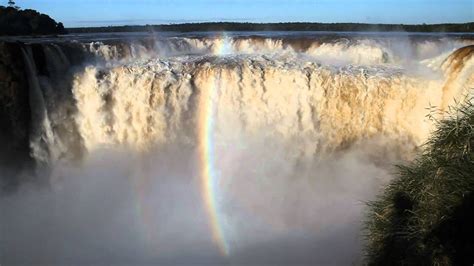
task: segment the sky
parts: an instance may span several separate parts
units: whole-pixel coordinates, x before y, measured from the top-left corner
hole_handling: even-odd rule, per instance
[[[254,22],[344,22],[379,23],[402,23],[407,24],[461,22],[474,21],[474,0],[16,0],[18,6],[22,8],[32,8],[49,15],[58,21],[63,22],[66,27],[85,26],[161,24],[189,22],[220,21]]]

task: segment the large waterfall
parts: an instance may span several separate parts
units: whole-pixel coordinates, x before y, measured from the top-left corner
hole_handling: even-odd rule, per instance
[[[73,148],[88,152],[106,146],[122,145],[135,150],[143,151],[158,145],[175,142],[198,145],[202,105],[211,104],[214,108],[212,116],[215,121],[213,136],[223,142],[233,142],[244,136],[256,136],[276,140],[287,146],[288,152],[298,158],[319,156],[349,147],[366,139],[383,138],[399,152],[407,157],[426,137],[433,123],[424,117],[429,113],[428,107],[444,108],[466,94],[472,85],[472,47],[467,45],[468,41],[424,41],[409,45],[392,41],[336,39],[328,41],[263,38],[234,38],[222,36],[211,38],[172,38],[143,42],[105,44],[96,42],[83,44],[81,49],[95,57],[83,63],[80,69],[74,68],[68,84],[60,80],[69,66],[69,61],[59,45],[42,45],[48,76],[41,76],[43,95],[34,92],[39,85],[35,75],[29,77],[34,105],[43,105],[44,97],[50,102],[47,110],[32,112],[43,118],[34,118],[34,123],[59,113],[61,117],[53,119],[53,128],[64,127],[64,119],[74,120],[68,131],[56,130],[52,141],[48,121],[43,126],[42,140],[49,143],[44,148],[56,151],[56,160],[71,153]],[[67,140],[72,129],[79,135],[73,141]],[[73,109],[72,114],[65,116],[63,108]],[[44,161],[39,151],[33,156]],[[458,47],[467,46],[455,52]],[[39,137],[35,132],[32,137]]]
[[[258,263],[359,263],[362,244],[361,225],[365,202],[372,199],[389,179],[393,164],[416,156],[433,127],[432,110],[446,110],[471,93],[474,86],[474,41],[467,38],[422,36],[327,36],[218,34],[201,36],[159,36],[140,38],[67,41],[24,44],[21,49],[28,85],[31,115],[29,142],[31,156],[38,163],[31,179],[42,179],[48,188],[37,188],[27,183],[1,203],[8,217],[4,223],[12,228],[5,236],[7,257],[14,261],[66,262],[78,258],[85,263],[126,261],[141,262]],[[26,259],[14,254],[21,248],[29,255]]]

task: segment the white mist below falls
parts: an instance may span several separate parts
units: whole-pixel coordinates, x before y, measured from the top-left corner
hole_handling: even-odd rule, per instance
[[[101,44],[83,45],[85,49],[97,55],[97,62],[74,69],[69,102],[49,104],[46,96],[48,136],[33,136],[31,144],[37,160],[49,166],[51,190],[39,190],[24,186],[20,192],[2,201],[10,231],[5,236],[10,261],[169,263],[298,263],[341,264],[360,263],[363,240],[361,229],[365,202],[373,198],[390,178],[391,164],[413,158],[433,127],[433,122],[426,117],[433,105],[443,109],[470,92],[474,86],[472,46],[453,52],[460,42],[423,43],[417,50],[420,58],[409,61],[398,46],[366,40],[357,44],[336,42],[305,44],[267,39],[235,39],[224,37],[213,39],[158,40],[153,46],[127,46],[131,53],[120,54],[118,46]],[[60,114],[66,103],[73,105],[74,113],[66,118]],[[47,243],[39,246],[30,243]]]

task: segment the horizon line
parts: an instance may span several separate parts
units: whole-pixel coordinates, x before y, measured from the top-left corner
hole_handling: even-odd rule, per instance
[[[292,21],[270,22],[259,22],[243,21],[231,20],[227,21],[223,20],[219,21],[209,20],[192,20],[188,21],[184,20],[182,21],[170,22],[166,23],[156,24],[125,24],[115,25],[111,24],[105,25],[77,26],[69,26],[65,27],[66,29],[79,28],[92,28],[115,27],[136,27],[159,26],[174,26],[196,24],[220,24],[224,23],[237,24],[254,24],[259,25],[282,24],[349,24],[372,25],[390,25],[413,26],[420,26],[424,25],[428,26],[447,25],[454,25],[473,24],[474,21],[462,22],[454,22],[432,23],[407,23],[409,24],[401,23],[379,23],[357,22],[326,22]],[[109,22],[142,21],[147,20],[145,19],[137,20],[106,20]],[[99,23],[105,21],[74,21],[77,23]]]

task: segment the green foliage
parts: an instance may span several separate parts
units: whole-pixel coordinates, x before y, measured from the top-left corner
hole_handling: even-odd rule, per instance
[[[0,6],[0,35],[36,35],[57,34],[61,34],[65,33],[64,27],[62,23],[58,23],[51,18],[49,16],[30,9],[23,10],[19,10],[13,7],[6,7]]]
[[[378,199],[370,204],[370,209],[366,228],[368,244],[366,248],[368,265],[472,265],[474,261],[474,108],[474,98],[469,98],[459,107],[450,109],[444,119],[437,122],[437,127],[425,145],[423,154],[415,161],[408,165],[398,167],[398,176]]]

